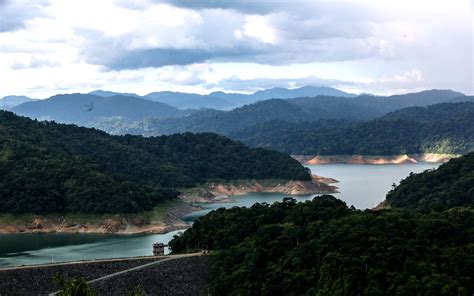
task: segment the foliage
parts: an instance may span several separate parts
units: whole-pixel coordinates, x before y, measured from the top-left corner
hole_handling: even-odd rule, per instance
[[[291,123],[284,121],[274,121],[233,132],[229,136],[253,147],[264,147],[291,154],[314,155],[336,155],[340,154],[357,155],[395,155],[409,153],[446,153],[461,154],[474,150],[474,103],[464,102],[466,103],[446,103],[425,107],[413,107],[400,110],[371,121],[323,120],[308,122]]]
[[[248,105],[228,111],[221,111],[209,109],[198,111],[184,118],[150,118],[140,122],[132,124],[125,122],[121,125],[117,123],[109,126],[103,123],[100,127],[109,132],[123,134],[127,133],[147,135],[153,135],[170,134],[190,131],[191,132],[213,132],[225,135],[229,135],[244,129],[250,129],[254,126],[259,125],[263,125],[269,122],[277,120],[289,123],[306,122],[315,121],[321,119],[366,119],[373,118],[381,114],[374,112],[369,108],[359,106],[350,102],[350,98],[324,97],[317,97],[309,104],[298,105],[293,102],[294,99],[290,100],[275,99],[267,100]],[[342,102],[332,104],[331,107],[324,107],[326,101],[333,102]]]
[[[250,208],[218,209],[197,220],[194,225],[180,236],[169,243],[175,253],[188,249],[205,248],[218,251],[215,256],[215,275],[211,285],[213,294],[218,295],[473,295],[474,285],[474,209],[453,209],[443,212],[421,213],[407,210],[359,211],[348,207],[341,201],[331,196],[321,196],[300,204],[293,199],[286,199],[282,202],[273,204],[256,204]]]
[[[132,287],[129,290],[129,296],[142,296],[146,295],[145,291],[141,285],[136,285],[138,286]]]
[[[55,283],[62,290],[56,295],[63,296],[96,296],[97,294],[87,281],[81,277],[76,277],[66,283],[60,274],[55,274],[54,279]],[[129,289],[128,295],[133,296],[139,296],[146,295],[145,291],[141,285],[137,285]]]
[[[67,282],[65,282],[63,278],[58,274],[55,274],[54,280],[61,290],[57,295],[62,296],[95,296],[97,295],[90,285],[89,285],[85,279],[81,277],[77,277]]]
[[[437,210],[455,207],[466,206],[474,206],[474,152],[458,158],[452,159],[435,170],[430,170],[417,174],[411,174],[388,193],[387,200],[391,206],[395,207],[415,209],[427,211],[433,209]]]
[[[150,136],[180,132],[215,132],[235,139],[253,147],[263,147],[290,154],[317,155],[335,155],[339,154],[360,155],[395,155],[409,153],[465,153],[474,150],[474,120],[474,108],[473,97],[463,97],[453,100],[451,94],[429,92],[402,96],[384,97],[363,96],[354,98],[327,97],[321,96],[314,98],[299,98],[287,100],[276,99],[259,102],[229,111],[201,110],[183,118],[166,118],[162,119],[150,118],[134,123],[117,120],[97,125],[97,127],[116,134],[138,134]],[[423,106],[430,102],[463,101],[458,103],[442,103],[424,107],[410,107],[398,110],[396,109],[419,104]]]
[[[261,149],[251,149],[240,143],[214,134],[181,134],[169,136],[146,138],[135,136],[111,136],[101,131],[69,125],[35,121],[2,111],[0,117],[0,212],[20,213],[73,212],[115,213],[120,212],[127,213],[152,209],[158,202],[178,196],[177,188],[194,186],[199,183],[214,179],[228,180],[241,179],[267,179],[306,180],[310,179],[309,172],[295,160],[278,152]]]

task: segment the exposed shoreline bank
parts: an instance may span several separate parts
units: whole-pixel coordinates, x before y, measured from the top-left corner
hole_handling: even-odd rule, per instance
[[[290,195],[327,194],[338,193],[337,187],[331,184],[339,182],[337,180],[318,176],[311,174],[312,180],[308,181],[267,180],[240,180],[232,182],[210,182],[192,190],[184,191],[180,198],[187,203],[214,203],[233,202],[229,196],[238,195],[244,195],[250,193],[280,193]]]
[[[125,235],[144,234],[162,234],[177,230],[188,228],[190,226],[179,218],[182,216],[199,210],[202,208],[180,201],[175,201],[170,204],[164,205],[150,212],[130,214],[108,214],[104,215],[96,214],[87,214],[83,216],[75,214],[68,214],[34,215],[24,215],[14,216],[10,215],[6,220],[3,215],[0,219],[0,234],[31,233],[78,233],[101,234],[121,234]],[[159,214],[154,213],[157,209],[161,210]]]
[[[149,212],[132,214],[85,215],[86,219],[80,215],[69,214],[37,215],[24,215],[16,216],[8,215],[0,216],[0,234],[29,233],[63,233],[118,234],[128,235],[137,234],[162,234],[187,228],[191,225],[180,219],[181,217],[203,209],[193,203],[212,203],[233,202],[229,195],[242,195],[253,192],[276,192],[290,195],[323,194],[337,193],[337,187],[329,184],[338,182],[336,180],[312,175],[312,181],[252,180],[240,180],[229,182],[211,182],[195,188],[184,190],[179,199]]]
[[[419,154],[414,154],[392,155],[385,156],[375,155],[292,155],[292,157],[301,163],[307,165],[337,164],[371,164],[375,165],[394,164],[404,164],[424,162],[433,163],[443,163],[448,161],[452,158],[458,157],[461,155],[449,154],[423,153]]]

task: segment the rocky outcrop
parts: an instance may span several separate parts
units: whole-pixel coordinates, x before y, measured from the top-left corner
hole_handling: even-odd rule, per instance
[[[112,218],[102,218],[98,215],[94,222],[86,222],[65,217],[49,218],[42,216],[35,216],[30,220],[25,218],[10,222],[0,226],[0,234],[13,233],[53,233],[57,232],[66,233],[103,233],[126,234],[153,233],[165,233],[176,230],[188,228],[190,226],[179,218],[200,209],[200,207],[181,202],[182,203],[176,203],[172,206],[168,208],[165,218],[158,221],[147,221],[137,215],[127,216],[129,215],[118,215]]]
[[[337,186],[329,185],[338,181],[334,179],[321,177],[320,176],[312,175],[312,181],[287,181],[275,182],[271,180],[245,180],[226,183],[213,183],[213,182],[205,184],[205,189],[199,190],[197,194],[186,193],[181,196],[182,199],[188,202],[215,203],[232,202],[232,199],[228,196],[237,195],[244,195],[248,193],[259,192],[275,192],[290,195],[298,195],[321,194],[337,193]],[[208,192],[212,193],[211,195],[207,194],[204,196],[200,195],[199,192]]]
[[[454,157],[458,157],[460,155],[446,154],[425,153],[423,154],[412,154],[385,156],[361,155],[293,155],[292,157],[303,164],[311,165],[330,164],[340,163],[349,164],[375,164],[379,165],[386,164],[400,164],[424,162],[439,163],[443,163]]]
[[[101,223],[99,227],[103,229],[104,229],[105,232],[110,233],[116,233],[126,228],[126,226],[122,221],[122,219],[107,219]]]
[[[252,192],[276,192],[291,195],[301,195],[334,193],[338,192],[337,187],[329,184],[338,182],[333,179],[312,175],[312,181],[282,181],[268,180],[236,181],[225,183],[208,183],[198,188],[191,189],[180,196],[180,201],[167,208],[165,216],[156,221],[152,219],[148,221],[140,217],[140,214],[131,215],[97,216],[93,219],[81,219],[65,217],[58,217],[54,218],[38,215],[31,218],[20,218],[10,223],[0,224],[0,234],[5,233],[52,233],[56,232],[71,233],[104,233],[127,234],[150,233],[164,233],[176,230],[189,228],[189,224],[180,219],[184,216],[203,208],[192,203],[215,203],[234,202],[230,195],[242,195]]]

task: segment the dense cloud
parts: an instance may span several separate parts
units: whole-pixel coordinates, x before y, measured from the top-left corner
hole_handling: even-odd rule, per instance
[[[338,4],[330,10],[323,5],[308,5],[303,1],[291,6],[286,2],[262,2],[258,4],[250,2],[211,1],[173,2],[173,6],[158,4],[149,4],[140,11],[140,20],[134,20],[139,23],[133,31],[126,30],[111,37],[89,38],[85,58],[89,61],[106,66],[111,69],[128,69],[148,67],[158,67],[168,65],[181,65],[211,61],[233,61],[278,64],[305,63],[315,61],[358,59],[370,57],[383,56],[378,48],[371,43],[374,25],[372,21],[358,16],[347,17],[344,13],[337,12]],[[149,12],[159,8],[176,14],[175,23],[171,27],[161,22],[159,12],[152,19]],[[133,6],[121,4],[121,8],[134,9],[141,6]],[[360,8],[352,7],[357,14],[363,12]],[[109,53],[110,48],[105,45],[112,45],[113,53]],[[297,7],[297,9],[277,9]]]
[[[44,0],[32,1],[27,2],[22,0],[0,0],[0,32],[3,32],[17,30],[23,28],[26,21],[34,17],[41,16],[41,8],[47,3]]]
[[[110,82],[118,84],[122,77],[133,76],[137,89],[164,88],[181,87],[182,83],[173,84],[173,79],[157,80],[166,75],[187,76],[185,68],[198,63],[208,65],[205,73],[192,73],[197,76],[182,81],[195,84],[192,90],[201,89],[247,90],[262,87],[308,84],[354,87],[361,91],[401,91],[432,87],[457,89],[466,92],[473,92],[472,53],[472,1],[456,0],[449,2],[420,0],[415,2],[406,0],[377,2],[365,1],[238,1],[200,0],[196,1],[176,0],[100,0],[65,1],[59,0],[24,1],[0,0],[0,69],[9,73],[11,89],[44,89],[61,88],[68,89],[80,84],[86,86]],[[257,70],[262,65],[270,66],[269,71],[260,73],[258,77],[243,67]],[[421,74],[412,79],[397,79],[414,70]],[[284,66],[288,71],[275,75]],[[36,85],[26,85],[25,78]],[[50,80],[42,80],[46,72]],[[314,65],[313,72],[308,65]],[[300,77],[314,77],[306,80]]]
[[[208,87],[222,87],[220,88],[235,90],[249,92],[254,92],[258,90],[276,87],[281,87],[290,88],[301,87],[310,85],[315,86],[336,86],[340,85],[349,86],[349,85],[354,86],[354,83],[346,81],[331,79],[325,79],[314,76],[311,76],[299,78],[278,78],[274,79],[270,78],[244,79],[234,76],[220,81],[215,85],[208,85]]]

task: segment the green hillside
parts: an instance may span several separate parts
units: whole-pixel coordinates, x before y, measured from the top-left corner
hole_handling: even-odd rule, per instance
[[[199,219],[182,235],[173,239],[170,244],[174,252],[205,248],[215,251],[214,275],[209,292],[214,295],[457,295],[469,296],[474,292],[474,209],[454,209],[426,214],[406,210],[362,211],[348,208],[345,203],[330,196],[321,196],[300,204],[293,199],[286,199],[282,202],[271,205],[257,204],[249,208],[218,209]]]
[[[309,180],[310,176],[306,169],[287,155],[263,149],[251,149],[242,144],[214,134],[184,134],[147,138],[136,136],[111,136],[101,131],[69,125],[35,121],[2,111],[0,117],[0,212],[18,213],[75,212],[134,212],[151,209],[157,202],[177,196],[176,188],[193,186],[211,179],[233,180],[238,179],[282,179]]]
[[[393,207],[424,210],[441,209],[464,206],[474,206],[474,152],[455,159],[452,159],[435,170],[428,171],[418,174],[412,174],[405,179],[396,187],[389,192],[386,199],[389,205]]]
[[[269,99],[240,107],[229,111],[221,111],[210,109],[199,110],[186,117],[178,118],[155,118],[151,117],[132,123],[117,118],[103,122],[99,122],[94,126],[114,134],[136,134],[152,136],[182,132],[213,132],[228,136],[246,129],[251,129],[255,126],[262,125],[275,121],[283,121],[289,123],[316,122],[320,120],[371,120],[393,111],[412,106],[425,106],[444,102],[461,101],[472,101],[471,97],[464,96],[460,93],[448,90],[432,90],[415,93],[385,97],[364,95],[355,97],[333,96],[322,95],[314,96],[295,97],[291,99]]]
[[[249,208],[218,209],[196,220],[192,227],[179,236],[175,236],[170,245],[175,253],[199,249],[208,249],[214,251],[214,276],[210,288],[211,294],[242,295],[408,295],[473,295],[474,289],[474,152],[452,160],[436,169],[417,174],[411,174],[387,195],[389,208],[363,211],[350,208],[342,201],[328,195],[315,197],[312,201],[298,202],[291,198],[284,198],[283,202],[271,204],[256,204]]]
[[[374,120],[368,121],[322,120],[311,122],[290,123],[281,120],[253,126],[229,134],[230,137],[241,141],[248,145],[255,147],[265,147],[291,154],[322,155],[335,155],[339,154],[360,155],[393,155],[409,153],[424,153],[428,152],[461,154],[474,150],[474,103],[469,102],[461,103],[446,103],[438,104],[427,107],[410,107],[393,112]]]

